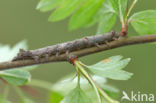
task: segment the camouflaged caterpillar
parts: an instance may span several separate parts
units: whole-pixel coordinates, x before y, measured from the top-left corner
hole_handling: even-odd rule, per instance
[[[19,53],[17,55],[12,61],[24,60],[28,59],[32,59],[36,61],[37,61],[41,58],[46,58],[47,60],[50,56],[55,55],[57,56],[64,53],[69,54],[69,52],[70,52],[83,49],[86,48],[92,47],[95,46],[100,47],[101,44],[106,44],[119,38],[120,36],[120,34],[119,34],[114,31],[111,32],[106,34],[100,35],[91,36],[85,37],[81,39],[78,39],[73,41],[65,42],[67,43],[57,44],[52,46],[48,46],[44,48],[42,48],[35,50],[30,50],[26,51],[22,49],[20,49]]]

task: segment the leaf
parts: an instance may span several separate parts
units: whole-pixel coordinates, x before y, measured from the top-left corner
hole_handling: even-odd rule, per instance
[[[0,45],[0,55],[1,53],[0,58],[0,62],[10,61],[11,60],[16,56],[19,51],[19,49],[22,49],[20,48],[27,50],[25,49],[29,49],[28,48],[26,40],[22,40],[24,41],[21,41],[18,43],[12,48],[8,45]],[[26,71],[30,70],[29,71],[34,69],[38,66],[31,66],[27,67],[18,68],[16,69],[28,70]]]
[[[82,27],[84,26],[82,25],[86,25],[89,21],[90,23],[90,21],[93,17],[97,11],[101,6],[104,0],[87,0],[81,7],[81,8],[77,10],[75,14],[72,14],[74,15],[70,18],[69,25],[70,30],[74,30],[79,28]]]
[[[28,98],[24,97],[23,97],[20,102],[21,103],[35,103],[35,102]]]
[[[113,3],[112,5],[110,1],[113,1],[111,0],[106,0],[101,7],[98,12],[95,18],[99,20],[97,20],[98,22],[98,27],[97,34],[102,34],[110,31],[114,25],[116,20],[116,12],[114,8],[113,7]]]
[[[30,81],[31,77],[30,73],[26,71],[18,70],[14,69],[16,70],[8,70],[0,71],[0,77],[1,77],[9,83],[11,84],[20,86],[25,84]]]
[[[111,6],[115,12],[120,18],[121,22],[123,20],[124,21],[126,15],[126,11],[127,5],[128,0],[109,0],[109,1],[111,5]]]
[[[84,91],[80,89],[82,88],[77,87],[69,93],[60,103],[92,103],[92,101],[90,100],[91,99],[87,97],[89,96],[86,96],[85,92],[82,92]]]
[[[121,69],[125,68],[128,63],[129,63],[130,59],[130,58],[125,59],[123,60],[119,60],[123,57],[121,56],[114,56],[112,57],[111,57],[95,64],[94,65],[88,66],[82,63],[80,64],[82,65],[95,74],[100,76],[112,79],[119,80],[125,80],[129,79],[132,75],[132,73],[127,72]]]
[[[134,28],[138,33],[142,35],[143,34],[151,34],[156,33],[156,10],[146,10],[144,11],[143,11],[136,13],[135,14],[131,16],[129,20]]]
[[[37,9],[40,9],[40,11],[45,12],[51,10],[55,8],[63,1],[65,0],[40,0],[40,1],[37,6]]]
[[[78,81],[77,77],[73,79],[71,76],[67,76],[69,77],[64,78],[56,83],[52,86],[52,90],[56,92],[63,94],[61,95],[66,95],[77,86],[77,79]],[[85,78],[81,77],[80,80],[81,87],[84,91],[85,90],[89,88],[90,88],[89,84],[87,80]],[[92,76],[93,79],[95,79],[93,80],[97,82],[97,84],[101,85],[105,83],[106,83],[106,79],[102,77],[98,76]]]
[[[49,18],[49,21],[58,21],[63,19],[67,17],[73,13],[76,9],[78,9],[79,6],[80,8],[80,2],[81,4],[83,0],[66,0],[61,3],[61,4],[53,13]]]
[[[19,51],[20,48],[27,49],[27,45],[25,40],[22,41],[18,43],[12,48],[8,45],[0,45],[0,62],[3,62],[12,60],[12,58],[16,56]]]
[[[52,92],[54,91],[50,92],[49,96],[49,100],[48,103],[60,103],[60,102],[63,98],[63,97],[60,93],[56,92]]]
[[[110,2],[112,7],[115,11],[117,14],[119,11],[119,2],[118,4],[119,0],[109,0],[109,2]]]

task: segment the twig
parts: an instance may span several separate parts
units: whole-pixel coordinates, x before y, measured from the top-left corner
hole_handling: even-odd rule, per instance
[[[100,44],[98,48],[96,45],[95,45],[91,47],[87,47],[82,49],[70,52],[70,54],[75,55],[78,57],[80,57],[84,56],[98,52],[107,50],[120,47],[129,45],[140,44],[152,42],[156,42],[156,34],[151,35],[139,36],[138,36],[130,38],[123,38],[113,41],[109,42],[109,44]],[[20,67],[33,65],[46,63],[53,62],[67,61],[68,55],[65,54],[67,53],[63,53],[63,54],[56,56],[57,55],[53,55],[48,58],[40,58],[38,62],[37,63],[34,59],[30,59],[26,60],[28,59],[23,60],[13,61],[4,62],[0,63],[0,70],[2,70],[7,69]]]

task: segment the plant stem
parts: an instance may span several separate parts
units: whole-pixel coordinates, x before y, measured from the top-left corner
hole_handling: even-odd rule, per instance
[[[52,91],[52,87],[51,89],[52,85],[52,84],[48,82],[40,80],[32,79],[31,82],[28,83],[28,85],[34,86],[46,89]]]
[[[78,84],[77,84],[80,89],[80,72],[78,68],[79,67],[76,67],[78,79]]]
[[[79,65],[79,61],[77,61],[75,62],[76,66],[78,66],[79,69],[84,76],[89,82],[93,87],[95,90],[97,94],[98,97],[98,101],[100,99],[101,100],[99,93],[102,95],[103,95],[103,96],[108,102],[113,103],[119,103],[119,102],[114,100],[107,95],[96,83],[91,77],[88,73],[86,70],[85,72],[85,70],[81,65],[80,63]],[[98,90],[98,91],[97,92],[97,90]]]
[[[89,82],[93,87],[97,95],[98,101],[98,103],[102,103],[100,95],[96,86],[92,79],[89,75],[79,63],[78,61],[75,61],[75,65],[77,66],[79,70]]]
[[[128,18],[131,12],[138,0],[134,0],[131,6],[130,7],[126,17],[126,20]]]
[[[119,9],[120,17],[120,21],[123,28],[125,25],[124,18],[122,12],[122,8],[120,3],[121,1],[122,0],[118,0]]]

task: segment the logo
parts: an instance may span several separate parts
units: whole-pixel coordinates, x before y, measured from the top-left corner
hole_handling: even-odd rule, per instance
[[[135,93],[134,91],[131,91],[129,94],[124,91],[122,93],[123,95],[121,99],[121,101],[125,100],[129,101],[138,102],[136,101],[141,102],[153,102],[155,98],[154,95],[155,94],[149,94],[141,93],[140,91]]]

